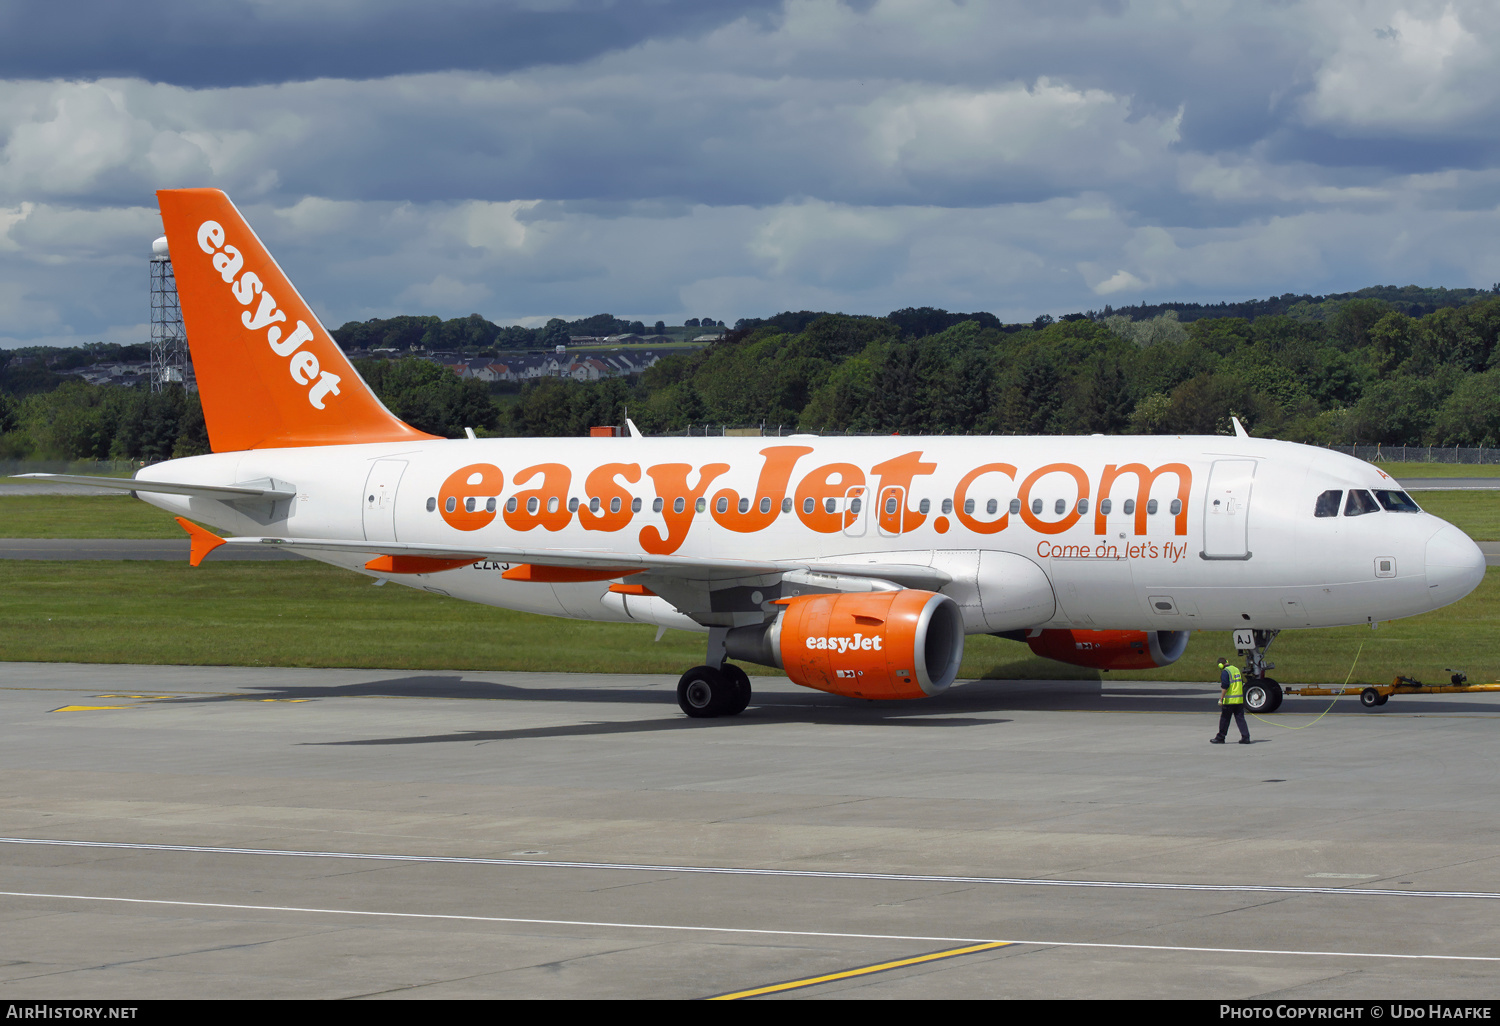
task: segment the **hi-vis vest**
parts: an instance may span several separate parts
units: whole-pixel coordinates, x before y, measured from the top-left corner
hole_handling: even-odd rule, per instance
[[[1241,671],[1233,665],[1229,665],[1224,668],[1229,674],[1230,682],[1224,700],[1224,704],[1243,704],[1243,680]]]

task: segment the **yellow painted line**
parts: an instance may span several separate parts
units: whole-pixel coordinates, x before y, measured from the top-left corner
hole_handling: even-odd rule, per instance
[[[130,709],[135,707],[129,706],[96,706],[70,705],[51,710],[53,712],[94,711],[111,710]]]
[[[860,967],[833,973],[719,995],[708,1000],[736,1000],[813,986],[839,980],[858,977],[924,963],[1010,946],[1014,942],[988,942]]]

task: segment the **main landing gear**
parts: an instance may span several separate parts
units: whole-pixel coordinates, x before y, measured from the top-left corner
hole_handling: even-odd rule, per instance
[[[683,674],[678,683],[677,694],[680,707],[689,717],[702,718],[739,714],[747,707],[752,694],[750,681],[744,670],[732,664],[724,663],[719,670],[707,665],[694,667]]]
[[[708,664],[694,667],[683,674],[678,683],[677,695],[680,708],[688,717],[703,718],[738,715],[747,707],[752,695],[751,683],[745,671],[736,665],[725,662],[724,638],[727,633],[723,628],[711,628],[708,646]]]
[[[1283,689],[1275,679],[1266,676],[1266,670],[1274,668],[1274,664],[1266,662],[1264,654],[1280,630],[1261,630],[1241,629],[1233,632],[1236,649],[1245,661],[1244,674],[1245,678],[1244,695],[1246,707],[1251,713],[1273,713],[1280,707],[1284,696]]]

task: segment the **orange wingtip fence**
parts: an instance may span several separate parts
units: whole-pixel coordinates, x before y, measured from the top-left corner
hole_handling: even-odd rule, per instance
[[[190,565],[196,568],[211,551],[225,544],[225,539],[179,516],[173,519],[189,534],[191,542],[190,557]]]

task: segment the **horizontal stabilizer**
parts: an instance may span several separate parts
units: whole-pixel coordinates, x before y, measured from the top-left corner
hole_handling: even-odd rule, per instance
[[[275,502],[295,497],[297,491],[284,487],[261,487],[254,485],[217,486],[95,476],[33,473],[20,475],[16,477],[44,479],[55,483],[115,489],[120,491],[180,495],[220,501],[254,500]]]

